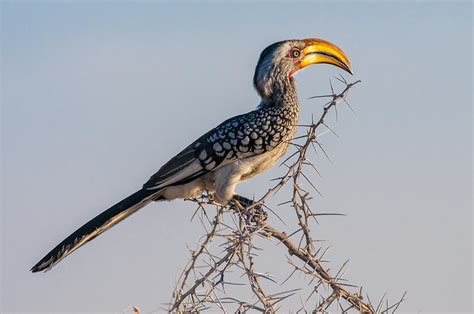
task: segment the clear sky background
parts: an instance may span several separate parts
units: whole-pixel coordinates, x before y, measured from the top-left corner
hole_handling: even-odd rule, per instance
[[[332,124],[340,137],[325,135],[324,142],[334,162],[317,158],[323,178],[310,174],[325,198],[315,197],[313,204],[322,211],[346,213],[346,217],[327,217],[313,230],[324,246],[333,247],[328,257],[336,268],[350,257],[349,281],[362,285],[375,300],[385,292],[392,301],[408,290],[407,301],[400,306],[403,311],[471,312],[472,308],[472,208],[471,196],[472,48],[472,6],[470,2],[396,2],[236,3],[225,5],[217,3],[83,2],[2,1],[2,63],[1,67],[2,135],[2,312],[118,312],[132,304],[148,313],[168,302],[175,283],[189,256],[186,245],[194,246],[201,231],[199,223],[189,221],[195,205],[180,201],[152,204],[73,254],[48,273],[30,274],[29,268],[66,236],[102,210],[138,189],[163,163],[196,138],[228,117],[251,110],[260,102],[250,82],[260,51],[275,41],[292,38],[319,37],[335,42],[351,57],[356,78],[364,82],[349,95],[357,116],[341,106],[338,122]],[[296,77],[302,106],[302,124],[321,112],[322,101],[307,100],[308,96],[329,93],[328,79],[341,72],[325,64],[306,69]],[[282,173],[283,168],[277,168],[238,187],[242,195],[259,196],[272,184],[269,180]],[[260,260],[260,269],[272,271],[283,278],[289,274],[282,248],[273,249]],[[287,219],[294,217],[289,207],[279,207],[280,214]],[[298,308],[299,298],[287,302],[287,308]]]

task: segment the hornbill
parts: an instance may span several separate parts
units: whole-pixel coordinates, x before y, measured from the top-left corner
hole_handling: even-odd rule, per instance
[[[322,39],[309,38],[300,40],[287,40],[274,43],[263,50],[256,66],[253,82],[261,100],[256,110],[230,118],[200,137],[161,167],[138,191],[114,205],[85,224],[60,243],[31,268],[32,272],[47,270],[83,245],[112,227],[152,201],[170,200],[196,197],[207,191],[213,193],[215,201],[224,204],[234,201],[251,203],[251,201],[234,193],[237,184],[270,168],[285,154],[296,131],[299,113],[299,106],[293,74],[309,65],[321,63],[332,64],[352,74],[351,64],[345,53],[335,45]]]

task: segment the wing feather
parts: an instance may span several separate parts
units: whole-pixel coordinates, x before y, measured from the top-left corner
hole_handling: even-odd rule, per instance
[[[144,188],[150,190],[163,188],[169,186],[183,184],[191,181],[199,177],[235,161],[235,160],[248,158],[262,153],[269,149],[273,149],[271,142],[272,137],[268,124],[261,128],[267,119],[268,120],[269,113],[262,109],[236,116],[225,121],[215,128],[206,133],[170,160],[164,165],[144,184]],[[260,137],[259,141],[256,140]]]
[[[232,160],[214,160],[215,162],[213,167],[205,166],[198,156],[202,156],[202,152],[205,151],[206,155],[210,155],[209,152],[212,151],[211,141],[209,141],[209,137],[215,132],[215,128],[202,136],[170,160],[164,165],[145,183],[143,187],[150,190],[162,188],[168,186],[177,185],[186,183],[230,162]]]

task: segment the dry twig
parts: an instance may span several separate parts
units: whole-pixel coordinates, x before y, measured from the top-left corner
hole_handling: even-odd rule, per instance
[[[290,256],[288,262],[293,271],[281,284],[285,284],[296,272],[310,278],[311,294],[305,299],[300,295],[302,306],[301,310],[307,313],[310,299],[314,301],[313,311],[318,312],[325,312],[332,307],[343,312],[353,310],[363,313],[393,313],[404,299],[405,295],[396,303],[383,309],[384,297],[375,307],[368,298],[364,300],[361,289],[351,291],[355,286],[349,284],[342,278],[346,271],[346,262],[334,276],[322,264],[326,250],[317,249],[309,226],[321,215],[339,215],[341,214],[315,213],[310,207],[311,193],[304,188],[304,184],[308,184],[316,193],[321,194],[305,172],[308,166],[319,174],[315,165],[308,159],[309,150],[321,151],[329,160],[329,156],[318,139],[324,132],[318,133],[321,128],[336,135],[325,120],[329,112],[342,102],[353,111],[346,98],[350,89],[361,81],[349,83],[341,76],[338,80],[346,86],[339,94],[335,93],[331,83],[331,95],[310,97],[312,98],[329,97],[330,101],[324,105],[320,118],[308,125],[301,125],[305,130],[305,134],[295,138],[291,144],[296,150],[282,164],[287,168],[284,175],[276,179],[276,184],[251,205],[244,208],[237,206],[223,207],[215,203],[207,196],[191,200],[198,203],[199,207],[196,213],[205,227],[206,233],[197,249],[191,252],[191,257],[178,282],[168,310],[181,312],[200,311],[212,308],[226,312],[231,308],[235,311],[246,311],[277,312],[283,301],[301,291],[303,287],[272,294],[265,291],[263,283],[275,287],[277,282],[276,278],[270,274],[257,272],[255,265],[257,254],[261,249],[256,246],[255,241],[257,237],[272,239],[285,246]],[[281,204],[291,205],[295,212],[298,229],[290,234],[277,229],[264,219],[261,213],[265,202],[287,184],[291,184],[292,190],[291,199]],[[229,293],[229,287],[247,287],[250,300],[244,301]],[[216,208],[216,214],[212,222],[208,219],[205,207],[212,205]],[[216,238],[221,238],[220,249],[210,249],[210,244]],[[223,218],[224,214],[231,218],[232,223],[224,223]],[[300,233],[300,240],[296,243],[290,238]],[[320,289],[325,286],[329,293],[322,296]],[[246,278],[246,283],[232,281]],[[206,228],[206,219],[210,229]]]

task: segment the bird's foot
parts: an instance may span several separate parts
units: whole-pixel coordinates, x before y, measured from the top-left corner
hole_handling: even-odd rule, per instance
[[[262,221],[266,221],[269,215],[263,209],[263,204],[254,205],[255,203],[254,201],[239,195],[234,195],[232,202],[232,206],[242,213],[246,221],[257,223]]]
[[[207,192],[202,194],[198,197],[190,200],[193,200],[201,204],[211,204],[209,205],[215,204],[213,205],[219,204],[216,199],[215,195],[216,194]]]

